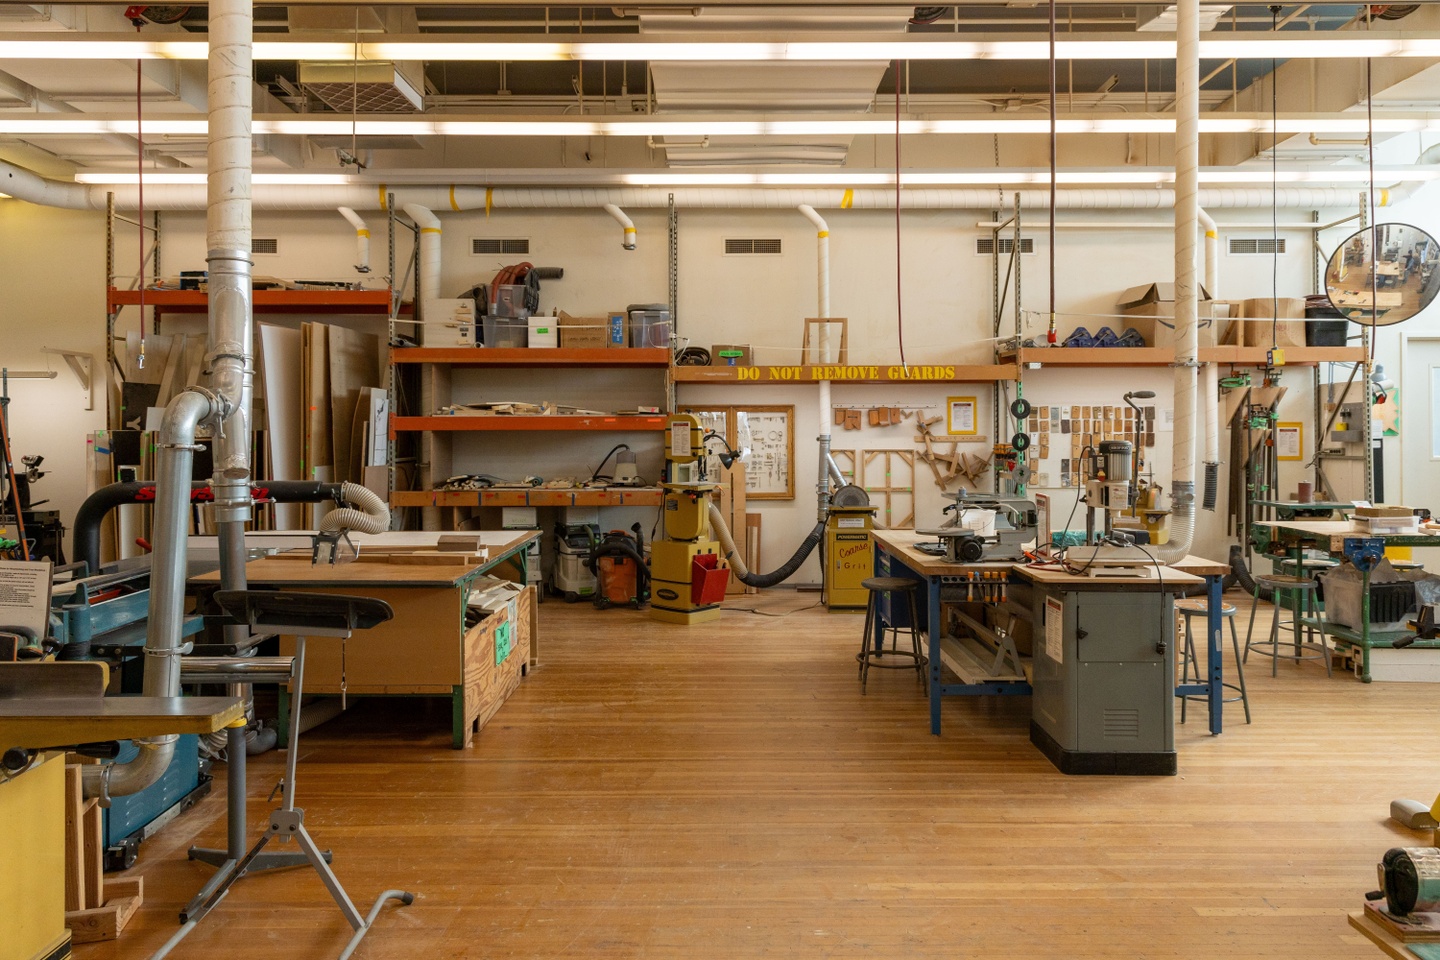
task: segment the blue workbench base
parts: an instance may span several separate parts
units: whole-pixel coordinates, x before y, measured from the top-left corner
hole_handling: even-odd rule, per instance
[[[1030,726],[1030,740],[1052,763],[1061,772],[1068,775],[1172,776],[1178,773],[1177,755],[1175,751],[1152,753],[1108,753],[1078,752],[1066,750],[1037,723],[1032,720]]]

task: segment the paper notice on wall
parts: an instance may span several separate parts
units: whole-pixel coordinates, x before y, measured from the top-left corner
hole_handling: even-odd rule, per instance
[[[47,635],[51,585],[51,561],[0,561],[0,624],[29,628],[40,639]]]
[[[1063,663],[1063,629],[1064,609],[1062,601],[1052,598],[1047,598],[1044,611],[1045,625],[1045,651],[1047,656],[1058,663]]]
[[[1174,432],[1175,417],[1174,410],[1166,408],[1159,411],[1160,415],[1156,427],[1157,431],[1166,432]]]

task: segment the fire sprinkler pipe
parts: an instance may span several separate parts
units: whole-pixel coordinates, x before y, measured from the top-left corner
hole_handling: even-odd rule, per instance
[[[636,247],[637,232],[632,220],[622,209],[613,203],[605,203],[602,208],[616,220],[623,227],[622,246],[626,251],[634,251]]]
[[[366,223],[353,209],[347,206],[340,206],[337,211],[356,229],[357,247],[357,261],[355,265],[357,272],[365,274],[370,272],[369,260],[370,250],[370,232]]]

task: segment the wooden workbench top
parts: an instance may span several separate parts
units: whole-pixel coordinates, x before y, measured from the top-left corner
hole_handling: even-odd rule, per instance
[[[938,576],[953,575],[974,570],[1016,572],[1035,582],[1042,582],[1042,578],[1028,574],[1047,574],[1043,582],[1076,582],[1094,586],[1105,581],[1125,586],[1156,583],[1155,577],[1101,577],[1075,576],[1059,571],[1046,571],[1022,564],[1005,561],[972,564],[952,563],[916,549],[916,544],[935,541],[934,537],[923,535],[911,530],[877,530],[872,533],[876,541],[888,552],[900,558],[908,567],[924,576]],[[1229,572],[1229,564],[1194,556],[1187,556],[1182,560],[1163,568],[1163,579],[1167,585],[1172,582],[1187,587],[1195,585],[1200,577],[1224,575]]]
[[[936,576],[953,575],[970,571],[1009,571],[1015,564],[1009,561],[985,562],[971,564],[950,562],[941,557],[925,553],[917,549],[915,545],[922,542],[933,543],[937,538],[919,534],[912,530],[875,530],[872,537],[888,552],[901,558],[906,566],[925,576]]]
[[[491,556],[477,564],[449,566],[390,564],[377,561],[355,562],[337,565],[313,565],[308,557],[287,555],[260,558],[245,565],[247,582],[252,585],[281,586],[322,586],[337,587],[354,584],[374,586],[453,586],[492,566],[500,557],[517,550],[539,536],[538,531],[488,531],[484,542]],[[381,549],[382,544],[359,541],[362,555]],[[215,571],[195,578],[196,583],[218,582],[219,572]],[[413,541],[394,545],[409,547],[418,545]],[[432,545],[439,534],[428,534]]]
[[[187,733],[206,734],[218,732],[244,715],[243,700],[227,697],[125,697],[46,699],[21,698],[0,700],[0,747],[19,746],[33,748],[84,742],[129,739]]]
[[[1015,572],[1022,579],[1043,586],[1062,586],[1083,587],[1094,590],[1114,590],[1147,587],[1176,592],[1204,583],[1201,578],[1168,566],[1159,568],[1160,576],[1094,576],[1070,574],[1065,571],[1034,566],[1016,565]],[[1154,573],[1154,567],[1149,572]]]

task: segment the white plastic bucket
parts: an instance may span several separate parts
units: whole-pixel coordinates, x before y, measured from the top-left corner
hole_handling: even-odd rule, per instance
[[[961,521],[962,525],[983,537],[994,536],[996,532],[996,522],[997,510],[982,508],[968,508],[963,511]]]

